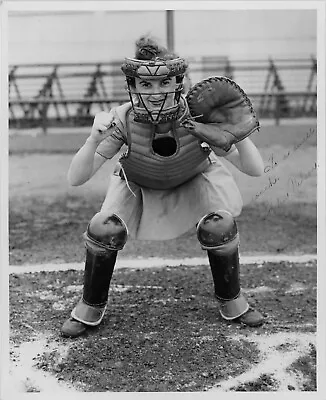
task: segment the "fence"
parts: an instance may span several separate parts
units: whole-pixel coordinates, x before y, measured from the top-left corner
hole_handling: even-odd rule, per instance
[[[44,133],[49,126],[82,126],[90,124],[96,112],[109,109],[114,106],[129,100],[125,87],[124,77],[120,69],[121,61],[109,63],[69,64],[14,65],[9,67],[9,127],[20,128],[43,126]],[[250,98],[259,118],[274,118],[277,125],[281,118],[316,117],[317,111],[317,59],[313,57],[305,59],[279,59],[232,61],[225,57],[205,57],[201,59],[189,59],[189,72],[186,84],[191,85],[209,76],[220,75],[226,76],[236,81]]]

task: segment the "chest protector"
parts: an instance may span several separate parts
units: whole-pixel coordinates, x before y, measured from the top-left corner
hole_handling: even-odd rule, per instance
[[[171,189],[180,185],[191,179],[201,172],[205,171],[210,164],[209,155],[210,149],[201,147],[200,141],[179,124],[178,120],[156,125],[145,123],[135,122],[132,108],[126,115],[126,121],[128,148],[127,152],[120,157],[120,162],[127,180],[135,183],[143,187],[154,189]]]

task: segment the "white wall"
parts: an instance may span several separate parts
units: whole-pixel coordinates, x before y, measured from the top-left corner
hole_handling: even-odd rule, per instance
[[[63,13],[48,12],[36,14],[16,12],[9,15],[9,64],[57,62],[86,62],[119,60],[126,56],[134,56],[134,40],[144,33],[150,33],[166,43],[166,12],[162,11]],[[225,11],[213,10],[211,11],[174,11],[174,22],[175,49],[183,56],[188,57],[214,55],[226,55],[233,59],[239,59],[277,57],[309,57],[316,54],[316,10],[260,10],[246,11],[235,10]]]

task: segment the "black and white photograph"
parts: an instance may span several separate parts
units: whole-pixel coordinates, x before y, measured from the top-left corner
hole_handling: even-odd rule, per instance
[[[75,398],[82,394],[153,392],[170,395],[211,395],[271,392],[286,396],[305,392],[319,399],[325,391],[326,334],[324,309],[325,259],[325,2],[229,2],[47,1],[3,1],[1,5],[1,137],[3,141],[1,161],[1,223],[3,332],[1,379],[2,399],[15,399],[26,394]]]

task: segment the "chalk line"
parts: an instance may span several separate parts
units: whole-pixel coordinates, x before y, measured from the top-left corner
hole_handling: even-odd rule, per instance
[[[180,258],[181,259],[171,258],[150,257],[148,258],[122,258],[118,259],[115,267],[116,269],[127,268],[142,269],[156,267],[168,267],[187,266],[208,265],[208,257],[202,257]],[[277,263],[282,262],[298,263],[300,264],[317,261],[317,254],[289,255],[284,255],[266,254],[264,255],[240,255],[240,263],[245,265],[254,264],[259,266],[264,264],[273,262]],[[84,262],[80,263],[52,263],[36,264],[14,265],[9,265],[9,273],[13,274],[32,273],[45,271],[46,272],[51,272],[73,270],[77,271],[84,270]]]

